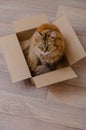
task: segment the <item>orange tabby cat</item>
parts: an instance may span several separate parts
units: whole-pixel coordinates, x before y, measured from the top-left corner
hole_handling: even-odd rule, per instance
[[[28,50],[28,54],[26,59],[28,63],[28,65],[32,73],[32,75],[36,75],[48,72],[55,69],[56,67],[56,65],[60,59],[61,59],[64,54],[65,45],[64,42],[63,37],[60,31],[57,27],[58,26],[56,26],[52,24],[44,24],[40,26],[39,26],[35,32],[34,33],[31,39],[31,42]]]

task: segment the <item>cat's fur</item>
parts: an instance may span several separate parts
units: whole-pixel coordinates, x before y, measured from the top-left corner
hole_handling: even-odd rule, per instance
[[[26,47],[27,53],[25,54],[28,65],[32,73],[32,75],[36,75],[48,72],[55,69],[57,67],[55,67],[58,62],[62,57],[64,54],[65,45],[64,42],[63,37],[60,31],[57,27],[58,26],[56,26],[52,24],[44,24],[40,26],[39,26],[35,32],[34,33],[27,45],[29,45],[29,49],[28,47]],[[25,50],[25,46],[23,45],[24,50]]]

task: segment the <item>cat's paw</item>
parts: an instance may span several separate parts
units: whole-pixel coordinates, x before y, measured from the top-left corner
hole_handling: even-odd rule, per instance
[[[37,67],[35,73],[35,75],[43,74],[49,72],[50,72],[50,70],[48,66],[41,65]]]

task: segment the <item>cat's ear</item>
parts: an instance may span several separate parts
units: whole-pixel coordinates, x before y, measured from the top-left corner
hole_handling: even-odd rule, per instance
[[[35,39],[37,39],[41,37],[42,35],[37,31],[35,31],[33,35]]]
[[[57,35],[56,31],[52,31],[50,35],[52,39],[56,39]]]

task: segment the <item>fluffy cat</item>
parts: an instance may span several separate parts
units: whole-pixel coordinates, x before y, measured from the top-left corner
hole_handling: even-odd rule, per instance
[[[48,72],[52,70],[55,70],[56,68],[56,64],[58,64],[58,61],[61,59],[64,54],[65,46],[63,37],[60,31],[57,26],[56,26],[52,24],[44,24],[40,26],[39,26],[32,36],[31,39],[26,41],[26,45],[24,44],[22,44],[22,48],[23,48],[26,59],[29,67],[33,76],[44,73]]]

